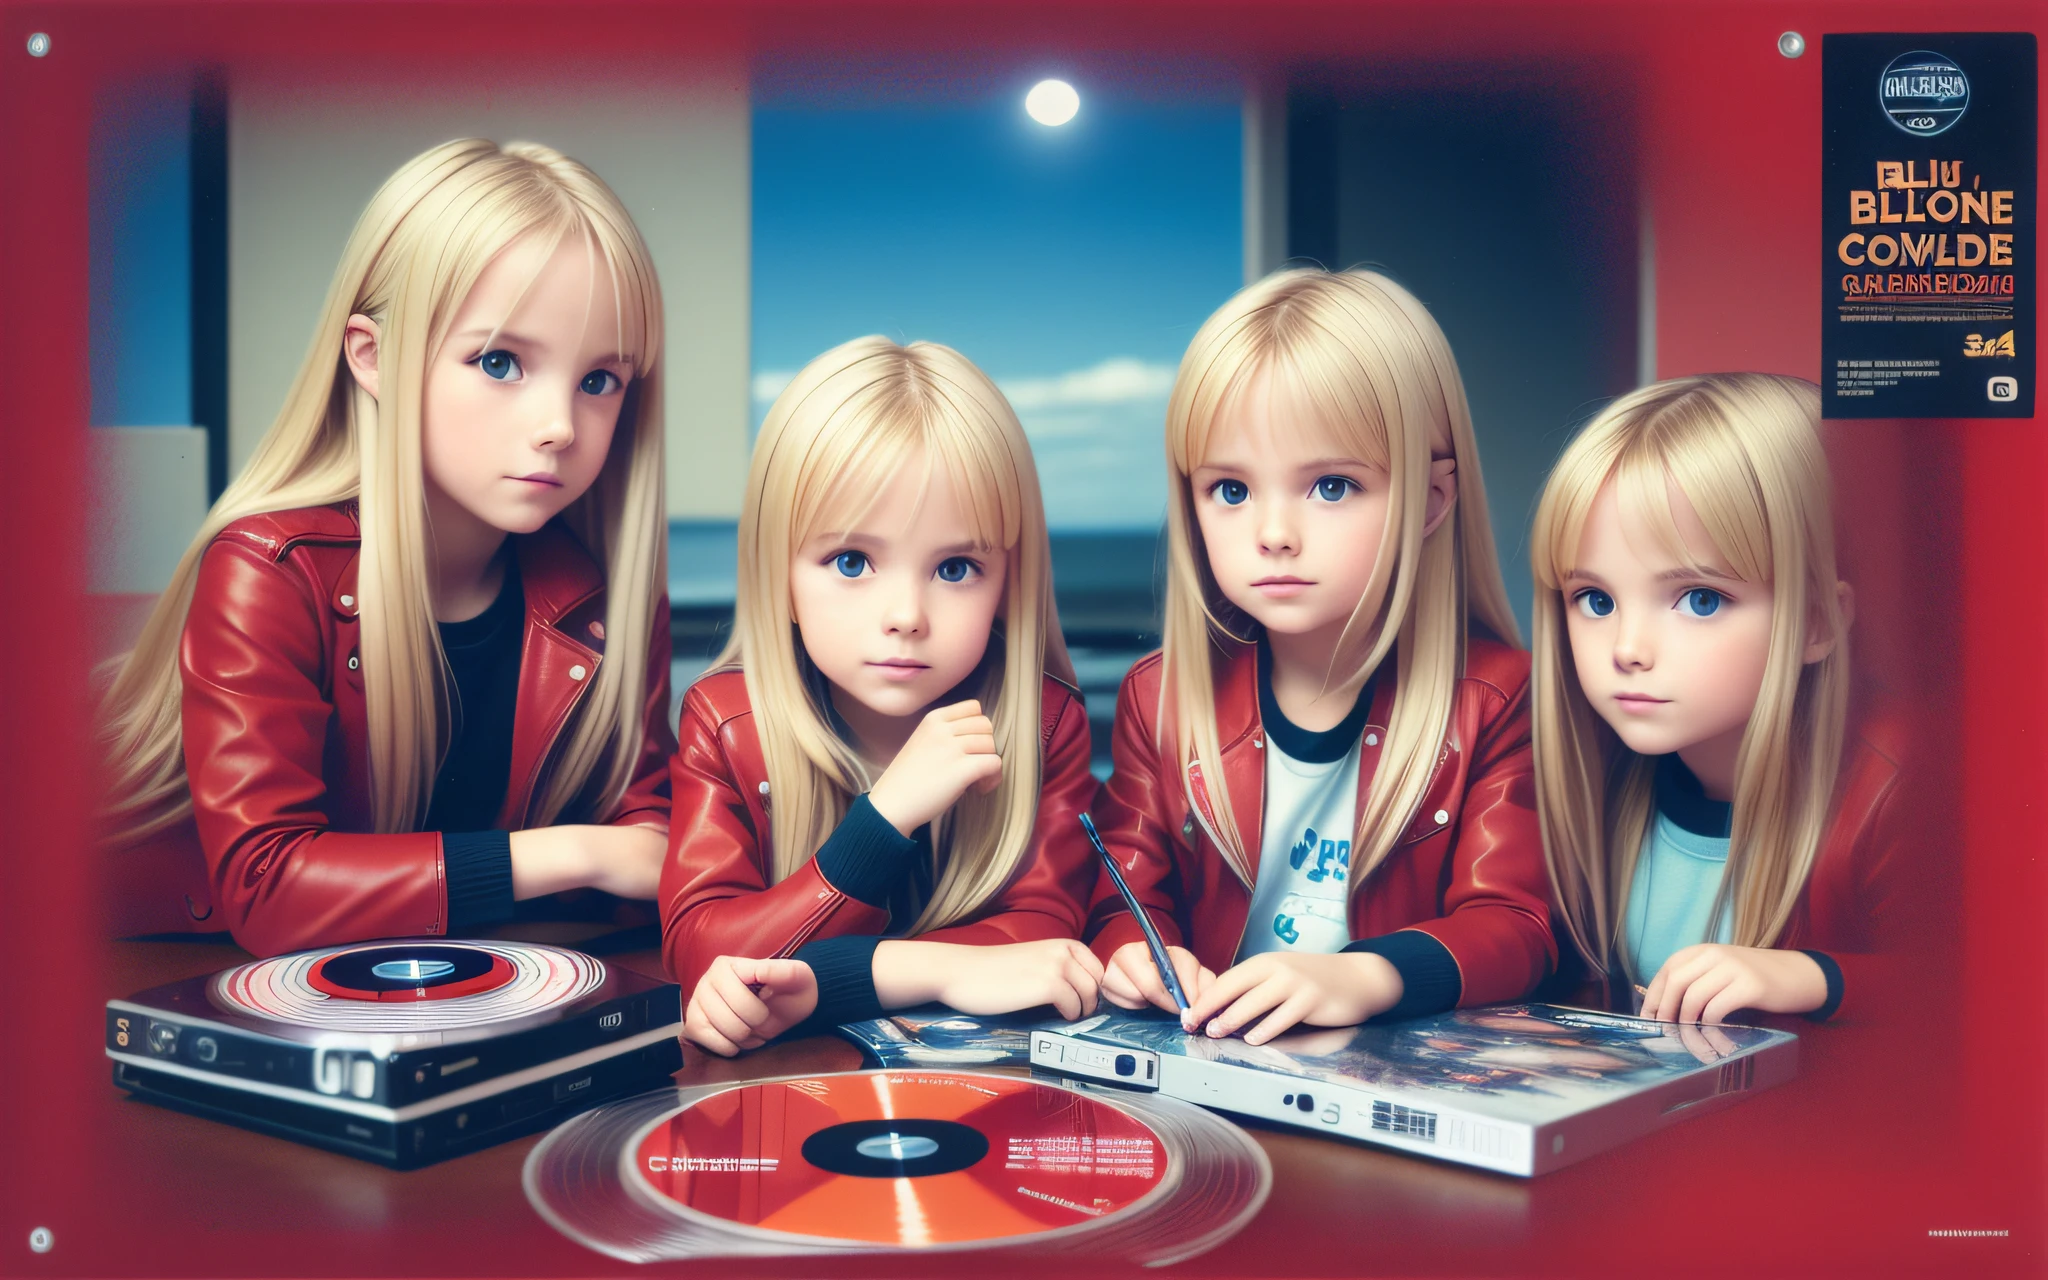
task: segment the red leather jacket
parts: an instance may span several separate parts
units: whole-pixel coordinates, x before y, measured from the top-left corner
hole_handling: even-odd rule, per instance
[[[357,651],[359,532],[353,503],[251,516],[225,528],[205,552],[181,644],[183,750],[194,804],[193,820],[115,859],[120,932],[229,929],[242,947],[260,956],[375,937],[445,934],[447,899],[439,832],[372,834],[365,700]],[[599,568],[571,535],[554,523],[515,541],[526,609],[508,791],[498,825],[511,831],[525,826],[554,742],[603,658],[604,582]],[[665,607],[650,638],[644,737],[632,784],[603,822],[666,824],[670,640]]]
[[[787,956],[812,939],[884,933],[889,923],[887,910],[861,901],[832,886],[812,861],[771,887],[770,798],[767,771],[742,673],[722,670],[699,679],[685,695],[670,774],[674,804],[669,854],[660,885],[664,959],[668,973],[689,992],[718,955]],[[1094,857],[1077,817],[1095,801],[1097,783],[1089,771],[1089,728],[1079,694],[1048,676],[1041,697],[1042,768],[1040,801],[1031,843],[1013,880],[973,920],[920,935],[925,940],[985,945],[1079,936],[1096,873]]]
[[[1454,699],[1448,742],[1422,805],[1398,844],[1349,899],[1349,930],[1357,940],[1413,928],[1435,937],[1457,963],[1464,1006],[1519,999],[1551,972],[1557,962],[1549,914],[1549,885],[1535,810],[1527,702],[1530,659],[1524,651],[1474,636]],[[1113,743],[1114,771],[1097,814],[1103,839],[1168,943],[1185,946],[1217,973],[1233,963],[1246,926],[1253,889],[1216,847],[1212,788],[1192,764],[1185,784],[1171,750],[1160,752],[1156,724],[1162,680],[1162,656],[1154,653],[1132,668],[1119,693]],[[1254,646],[1237,646],[1218,675],[1215,694],[1223,779],[1238,830],[1250,849],[1254,882],[1261,839],[1265,762]],[[1090,915],[1091,945],[1102,959],[1143,936],[1105,874],[1094,895]],[[1360,758],[1359,803],[1363,807],[1377,767],[1396,684],[1389,664],[1377,680]]]
[[[1930,859],[1915,856],[1899,762],[1906,732],[1897,719],[1877,714],[1858,725],[1845,746],[1830,819],[1803,891],[1775,949],[1824,952],[1841,971],[1841,999],[1828,1019],[1861,1021],[1927,989],[1928,967],[1942,958],[1937,953],[1943,894]],[[1603,982],[1580,977],[1564,984],[1559,999],[1631,1011],[1629,980],[1617,970]],[[1583,976],[1584,961],[1575,958],[1574,968]]]

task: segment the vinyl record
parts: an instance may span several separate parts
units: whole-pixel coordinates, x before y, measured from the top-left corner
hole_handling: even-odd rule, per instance
[[[378,943],[295,953],[241,965],[217,975],[208,988],[208,999],[221,1009],[306,1028],[361,1033],[417,1033],[471,1028],[535,1014],[572,1002],[602,985],[606,973],[601,961],[579,953],[530,943],[418,941]]]
[[[601,1252],[633,1261],[713,1256],[948,1250],[990,1247],[1161,1262],[1197,1254],[1233,1234],[1264,1200],[1271,1176],[1264,1155],[1242,1131],[1197,1107],[1163,1098],[1009,1074],[930,1072],[895,1069],[660,1091],[579,1117],[551,1133],[528,1159],[524,1184],[537,1211],[564,1233]]]

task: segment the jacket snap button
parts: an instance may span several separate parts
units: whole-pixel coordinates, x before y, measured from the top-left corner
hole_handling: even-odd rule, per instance
[[[339,597],[339,602],[343,608],[351,608],[355,605],[355,600],[353,596],[348,594],[344,594]]]
[[[586,668],[582,665],[578,664],[570,667],[568,674],[571,679],[576,681],[580,681],[584,679],[588,673]]]
[[[1440,809],[1434,814],[1434,821],[1440,825],[1447,824],[1449,819],[1448,811]]]
[[[1255,749],[1263,749],[1263,739],[1255,736],[1252,744]]]
[[[1192,837],[1195,829],[1195,821],[1191,814],[1183,821],[1182,834],[1185,837]]]
[[[347,661],[348,669],[352,671],[358,670],[360,666],[359,657],[352,654]]]
[[[1368,733],[1365,737],[1364,741],[1367,746],[1377,746],[1379,743],[1378,735],[1374,733]]]
[[[770,794],[770,785],[768,781],[763,781],[758,784],[758,793],[764,797]]]
[[[605,639],[605,628],[602,621],[593,620],[588,623],[588,632],[596,639],[601,640]]]

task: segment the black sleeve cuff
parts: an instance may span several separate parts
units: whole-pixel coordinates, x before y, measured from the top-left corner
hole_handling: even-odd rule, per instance
[[[1398,1004],[1376,1016],[1373,1021],[1402,1019],[1447,1011],[1457,1006],[1462,993],[1462,980],[1455,960],[1444,945],[1428,933],[1408,928],[1384,935],[1355,941],[1343,948],[1344,952],[1377,954],[1389,961],[1403,978],[1404,992]]]
[[[801,946],[792,956],[812,968],[818,987],[818,1002],[811,1016],[785,1034],[789,1037],[826,1033],[842,1023],[880,1018],[884,1013],[873,982],[873,956],[876,948],[884,939],[879,936],[852,935],[817,940]]]
[[[1823,1005],[1803,1015],[1813,1021],[1822,1022],[1832,1017],[1839,1007],[1844,993],[1844,981],[1839,965],[1833,958],[1824,952],[1806,949],[1803,954],[1814,960],[1823,973],[1826,985],[1826,998]]]
[[[514,902],[509,834],[503,830],[465,833],[442,833],[441,842],[448,903],[447,936],[456,936],[470,933],[513,918]]]
[[[816,868],[835,889],[869,905],[887,910],[891,892],[908,869],[918,842],[901,834],[873,807],[866,794],[857,797],[848,813],[815,854]]]

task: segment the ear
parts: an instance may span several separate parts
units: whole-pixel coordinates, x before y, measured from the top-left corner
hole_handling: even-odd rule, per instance
[[[1812,664],[1823,660],[1833,652],[1842,636],[1846,634],[1853,624],[1855,611],[1855,597],[1853,587],[1847,581],[1837,581],[1836,589],[1840,629],[1833,633],[1826,633],[1822,621],[1817,616],[1810,625],[1808,639],[1803,654],[1803,663]]]
[[[1425,538],[1433,534],[1454,508],[1457,496],[1454,458],[1435,458],[1430,462],[1429,477],[1429,488],[1425,510],[1425,526],[1423,532]]]
[[[343,335],[343,355],[357,384],[374,399],[379,396],[379,352],[380,330],[378,324],[367,316],[353,313],[349,318]]]

